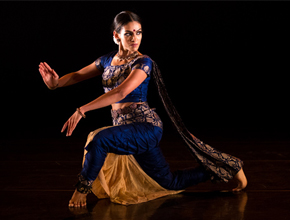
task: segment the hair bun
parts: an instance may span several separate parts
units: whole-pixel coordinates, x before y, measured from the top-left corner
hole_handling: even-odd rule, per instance
[[[141,18],[136,14],[130,11],[123,11],[121,12],[115,16],[114,20],[112,24],[112,32],[115,31],[119,34],[122,27],[130,22],[135,21],[141,24]]]

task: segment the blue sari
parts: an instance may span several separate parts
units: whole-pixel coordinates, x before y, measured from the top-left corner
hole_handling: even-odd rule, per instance
[[[118,103],[130,102],[134,103],[123,109],[119,109],[111,112],[114,126],[103,129],[95,134],[87,144],[83,168],[79,176],[80,183],[85,186],[91,187],[100,173],[109,154],[124,155],[132,155],[136,161],[132,161],[136,166],[140,166],[142,170],[160,186],[163,187],[165,192],[161,195],[173,194],[172,190],[176,190],[175,194],[188,187],[210,179],[213,181],[221,181],[226,182],[230,179],[241,169],[242,161],[230,155],[220,152],[196,138],[187,130],[168,95],[159,70],[155,62],[149,57],[145,55],[140,56],[132,60],[125,64],[117,66],[112,66],[111,62],[117,51],[112,52],[95,60],[96,67],[103,72],[102,77],[102,82],[105,93],[119,86],[128,76],[133,69],[141,69],[147,74],[147,78],[131,93]],[[154,77],[161,99],[172,121],[180,134],[187,144],[188,147],[194,157],[200,164],[197,168],[177,171],[172,173],[160,149],[159,144],[162,134],[163,125],[161,120],[155,111],[148,106],[147,99],[147,94],[148,86],[152,72]],[[108,186],[103,177],[102,184],[103,188],[108,188]],[[126,185],[121,191],[128,188]],[[107,194],[110,194],[107,189]]]

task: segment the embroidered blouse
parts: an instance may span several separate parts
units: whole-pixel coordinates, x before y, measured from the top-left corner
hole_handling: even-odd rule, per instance
[[[127,63],[120,65],[112,66],[111,63],[113,59],[117,52],[116,50],[98,58],[95,62],[97,68],[102,72],[103,72],[102,77],[102,82],[105,93],[117,87],[128,77],[132,70],[137,69],[141,69],[147,74],[147,78],[134,90],[129,94],[122,100],[116,103],[135,102],[147,102],[147,96],[148,86],[150,79],[150,73],[152,69],[152,61],[150,57],[146,55],[143,55],[136,58]]]

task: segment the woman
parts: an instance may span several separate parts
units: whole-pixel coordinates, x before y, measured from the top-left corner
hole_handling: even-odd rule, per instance
[[[114,41],[119,46],[118,51],[111,52],[99,58],[91,64],[78,71],[65,75],[59,79],[57,73],[46,63],[40,63],[39,70],[48,89],[54,89],[71,85],[76,83],[102,74],[105,93],[91,102],[78,108],[63,126],[62,133],[66,130],[66,136],[70,136],[81,118],[85,118],[85,112],[111,105],[112,109],[113,126],[99,129],[89,135],[83,165],[75,191],[69,203],[70,207],[86,206],[86,195],[93,190],[92,185],[98,182],[95,178],[99,177],[100,184],[94,192],[96,195],[101,190],[114,201],[123,204],[129,204],[129,200],[135,196],[139,198],[132,203],[147,201],[165,195],[177,193],[188,187],[210,179],[216,181],[227,181],[232,178],[237,179],[238,185],[233,191],[239,191],[246,187],[247,181],[242,168],[242,162],[238,159],[218,151],[205,144],[188,132],[171,102],[166,91],[157,65],[149,56],[143,55],[138,51],[142,38],[142,28],[140,18],[134,13],[124,10],[115,17],[112,28]],[[194,156],[201,165],[197,168],[171,173],[158,145],[162,135],[162,122],[154,110],[150,108],[147,102],[147,94],[148,84],[152,74],[157,85],[163,103],[171,119],[188,146]],[[122,173],[135,169],[136,166],[140,174],[132,172],[121,177]],[[116,165],[117,158],[113,155],[127,155]],[[114,185],[111,183],[120,179],[124,179],[123,183]],[[126,164],[126,168],[120,173],[115,171]],[[135,174],[134,185],[130,180]],[[114,181],[112,181],[112,173],[116,173]],[[139,179],[144,177],[141,183],[137,183]],[[148,181],[151,184],[147,193]],[[106,167],[110,167],[111,171],[107,172]],[[141,197],[137,191],[143,191]],[[120,195],[124,197],[121,202]],[[122,189],[117,187],[124,185]],[[124,159],[129,158],[126,163]],[[143,197],[148,199],[142,200]]]

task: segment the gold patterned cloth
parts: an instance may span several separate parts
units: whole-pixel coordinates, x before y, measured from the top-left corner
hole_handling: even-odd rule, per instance
[[[111,202],[120,204],[125,205],[135,204],[145,202],[165,196],[179,193],[185,190],[168,190],[162,187],[155,181],[144,172],[135,159],[133,155],[117,155],[112,153],[108,153],[106,159],[102,168],[99,173],[98,178],[94,182],[92,186],[92,190],[95,195],[100,199],[106,198],[110,198]],[[101,131],[112,126],[108,126],[96,130],[90,133],[87,140],[86,146],[91,142],[96,134]],[[87,152],[85,149],[83,163]]]

